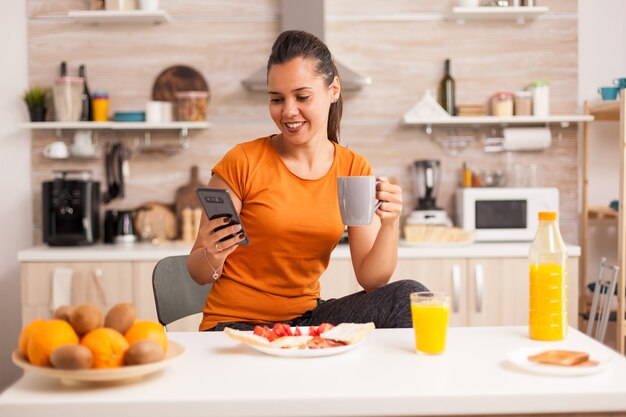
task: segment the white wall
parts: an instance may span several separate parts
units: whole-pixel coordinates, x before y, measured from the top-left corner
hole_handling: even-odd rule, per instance
[[[601,99],[597,91],[598,87],[612,85],[613,78],[626,77],[626,26],[623,22],[626,18],[626,3],[622,0],[579,0],[579,99],[581,106],[586,99],[591,103],[600,103]],[[589,204],[607,206],[610,201],[618,197],[619,163],[617,150],[619,138],[618,124],[614,122],[594,122],[590,128],[590,147],[589,158],[590,168],[589,191]],[[601,256],[606,256],[611,263],[617,263],[617,222],[610,219],[590,222],[590,254],[587,271],[588,280],[597,277]]]
[[[0,329],[0,390],[4,389],[21,375],[20,370],[11,363],[10,354],[15,349],[21,325],[21,306],[20,299],[19,266],[17,260],[17,251],[32,245],[32,213],[30,169],[30,132],[19,128],[19,124],[28,119],[26,108],[21,99],[21,95],[27,86],[27,37],[25,0],[0,1],[0,27],[2,31],[0,38],[0,55],[3,59],[0,81],[0,187],[2,194],[0,201]]]

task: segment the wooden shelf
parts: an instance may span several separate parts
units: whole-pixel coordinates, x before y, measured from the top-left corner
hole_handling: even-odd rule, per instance
[[[110,23],[125,23],[148,24],[160,24],[169,22],[172,20],[169,14],[163,10],[152,11],[136,10],[77,10],[68,12],[67,16],[77,22],[93,24]]]
[[[619,211],[616,211],[609,207],[600,206],[588,207],[588,217],[591,219],[618,219],[619,215]]]
[[[601,120],[618,121],[620,116],[620,110],[619,101],[615,100],[616,101],[610,101],[596,105],[590,106],[588,110],[590,114],[594,116],[595,120]]]
[[[449,19],[456,20],[459,24],[469,20],[514,20],[518,23],[524,23],[529,20],[533,20],[542,15],[548,13],[549,7],[486,7],[477,6],[479,7],[454,7],[449,15]]]
[[[172,130],[185,129],[189,130],[194,129],[206,129],[210,127],[210,122],[180,122],[158,123],[136,122],[31,122],[22,124],[22,127],[35,130],[54,130],[58,129],[77,130]]]
[[[502,117],[490,116],[468,117],[460,117],[438,118],[434,119],[430,118],[418,118],[405,115],[403,118],[405,124],[410,125],[483,125],[487,124],[506,125],[529,125],[536,124],[540,125],[554,123],[559,123],[566,126],[571,123],[586,122],[593,121],[595,117],[588,115],[554,115],[542,117],[532,116],[520,116]]]

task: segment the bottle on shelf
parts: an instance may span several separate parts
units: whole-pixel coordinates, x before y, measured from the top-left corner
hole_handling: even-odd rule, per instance
[[[63,77],[67,76],[67,65],[65,61],[62,61],[60,65],[60,76]]]
[[[538,230],[529,252],[529,272],[530,284],[529,317],[529,338],[536,340],[550,341],[563,340],[567,335],[567,293],[566,248],[561,236],[557,220],[557,212],[539,212],[538,216],[539,220]]]
[[[81,64],[79,67],[79,77],[84,80],[83,89],[82,100],[82,104],[81,121],[93,121],[93,112],[91,96],[89,90],[87,83],[85,70],[85,66]]]
[[[451,76],[450,63],[450,59],[445,59],[445,70],[444,77],[441,79],[439,87],[439,103],[450,115],[454,116],[456,115],[455,102],[455,79]]]

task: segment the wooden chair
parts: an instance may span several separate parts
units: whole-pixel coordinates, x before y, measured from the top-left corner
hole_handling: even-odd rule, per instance
[[[594,338],[603,344],[608,323],[610,317],[611,301],[616,289],[619,267],[606,265],[606,258],[603,257],[601,260],[598,280],[593,284],[593,297],[588,319],[587,331],[587,335]]]
[[[158,320],[164,326],[185,317],[201,312],[205,304],[206,297],[213,284],[199,285],[191,278],[187,269],[187,255],[183,256],[172,256],[161,259],[156,265],[153,271],[152,280],[153,288]]]

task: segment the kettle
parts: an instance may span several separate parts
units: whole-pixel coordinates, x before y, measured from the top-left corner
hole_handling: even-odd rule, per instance
[[[108,210],[105,212],[104,233],[104,239],[105,243],[126,244],[131,244],[137,241],[137,238],[134,223],[134,215],[133,211],[127,211]]]

